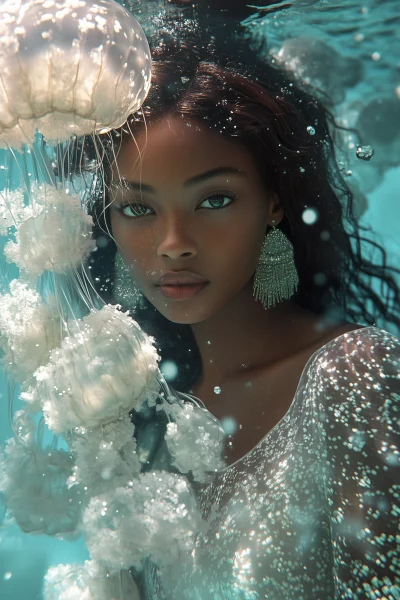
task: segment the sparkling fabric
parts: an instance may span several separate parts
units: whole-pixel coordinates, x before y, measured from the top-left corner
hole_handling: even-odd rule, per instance
[[[178,564],[162,573],[149,561],[142,575],[142,593],[145,599],[170,600],[273,600],[400,599],[400,340],[384,330],[370,326],[339,336],[315,352],[304,369],[292,404],[280,422],[244,457],[217,474],[211,484],[197,485],[196,489],[206,524],[205,530],[198,533],[192,568],[183,568]]]

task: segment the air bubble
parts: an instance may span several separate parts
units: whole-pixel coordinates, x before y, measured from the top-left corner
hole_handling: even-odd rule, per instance
[[[302,218],[304,222],[308,225],[311,225],[315,223],[318,219],[318,212],[313,208],[308,208],[303,211]]]
[[[178,374],[178,368],[175,362],[171,361],[165,361],[161,363],[160,368],[161,371],[167,381],[170,381],[175,380]]]
[[[214,393],[216,394],[220,394],[221,392],[221,387],[219,386],[215,386],[214,389]]]
[[[362,160],[369,161],[372,157],[374,155],[374,151],[372,147],[370,145],[367,145],[363,146],[359,146],[356,151],[356,154],[358,158]]]
[[[327,277],[325,273],[320,272],[315,274],[313,279],[315,284],[316,285],[321,286],[325,285],[327,281]]]
[[[226,435],[232,435],[237,431],[238,427],[236,420],[231,417],[225,417],[221,419],[220,424]]]
[[[98,248],[105,248],[108,244],[108,238],[104,236],[99,236],[96,240],[96,244]]]
[[[308,131],[309,135],[315,135],[315,128],[311,126],[308,126],[307,129],[307,133]]]

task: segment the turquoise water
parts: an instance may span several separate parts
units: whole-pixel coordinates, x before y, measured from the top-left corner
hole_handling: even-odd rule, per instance
[[[365,126],[363,143],[373,145],[376,155],[369,164],[358,160],[353,152],[349,164],[345,167],[349,184],[358,190],[360,223],[372,227],[375,239],[387,249],[390,262],[398,265],[400,260],[400,119],[394,103],[400,103],[400,18],[398,14],[398,0],[322,1],[291,2],[290,8],[282,9],[283,3],[269,4],[266,10],[260,10],[258,20],[252,24],[254,37],[264,36],[267,40],[269,57],[279,61],[287,40],[302,36],[318,40],[321,44],[315,56],[317,79],[335,100],[338,117],[346,125],[355,126],[358,112],[373,102],[377,102],[372,130]],[[0,507],[0,596],[2,600],[41,600],[43,578],[49,566],[62,563],[81,562],[89,556],[82,540],[68,541],[24,534],[14,525],[3,522],[5,512]],[[0,444],[13,435],[9,423],[6,381],[3,374],[0,379]],[[15,277],[16,273],[2,258],[1,266],[2,283]],[[0,165],[10,165],[10,158],[5,151],[0,151]],[[0,174],[0,189],[4,188],[9,171],[3,170]],[[20,176],[17,171],[11,180],[16,185]],[[1,237],[2,246],[7,241]]]

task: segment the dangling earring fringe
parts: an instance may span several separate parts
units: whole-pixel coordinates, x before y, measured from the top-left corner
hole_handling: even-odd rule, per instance
[[[141,294],[139,289],[132,278],[129,267],[125,263],[122,258],[121,254],[117,251],[115,258],[115,270],[114,283],[113,296],[115,303],[121,304],[122,308],[134,310],[141,299]]]
[[[294,259],[293,246],[289,240],[282,231],[274,227],[265,237],[261,253],[255,274],[254,280],[253,293],[255,299],[261,301],[265,309],[270,308],[283,301],[290,298],[297,290],[299,281]]]

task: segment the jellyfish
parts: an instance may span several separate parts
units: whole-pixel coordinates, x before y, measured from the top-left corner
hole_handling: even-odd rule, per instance
[[[20,148],[23,143],[33,143],[37,129],[48,140],[68,140],[71,136],[106,132],[123,124],[129,115],[140,108],[150,88],[151,68],[150,50],[143,30],[134,17],[124,8],[112,0],[79,1],[75,0],[27,0],[6,0],[2,5],[2,14],[0,20],[0,147]]]
[[[0,490],[7,504],[7,511],[26,533],[68,536],[84,534],[91,559],[82,565],[60,565],[49,570],[45,585],[45,598],[134,599],[138,591],[127,570],[132,564],[138,569],[150,554],[161,569],[170,566],[181,555],[192,557],[195,531],[201,526],[201,511],[184,474],[188,473],[201,482],[220,464],[221,430],[215,422],[208,422],[200,407],[185,410],[181,396],[174,396],[158,366],[159,359],[154,340],[119,306],[108,305],[96,296],[88,270],[89,257],[97,248],[92,237],[93,219],[86,212],[87,181],[73,178],[68,163],[82,136],[91,136],[100,156],[102,149],[98,136],[120,127],[142,106],[151,85],[151,63],[149,47],[141,26],[127,10],[112,0],[4,0],[0,20],[0,158],[4,158],[0,172],[0,235],[10,237],[4,245],[4,259],[17,274],[11,282],[0,279],[0,363],[11,379],[10,419],[15,436],[0,455]],[[162,412],[171,425],[165,438],[179,473],[141,472],[149,457],[130,415],[143,409]],[[191,453],[196,427],[201,429],[200,446]],[[13,415],[13,392],[24,407]],[[92,179],[100,165],[93,165]],[[53,439],[46,445],[46,436]]]

